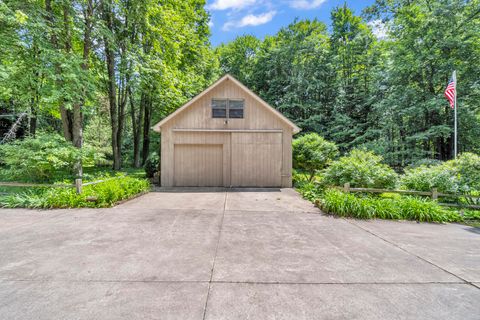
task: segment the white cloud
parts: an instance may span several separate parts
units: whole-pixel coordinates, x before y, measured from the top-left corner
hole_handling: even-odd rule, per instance
[[[250,6],[254,5],[257,1],[258,0],[214,0],[213,3],[209,4],[206,8],[213,10],[218,10],[237,9],[241,9]]]
[[[211,29],[214,25],[214,24],[212,20],[211,19],[208,23],[208,25]]]
[[[224,24],[222,29],[226,31],[231,29],[232,27],[236,27],[238,28],[248,26],[256,26],[260,25],[265,24],[271,21],[276,14],[276,11],[270,11],[265,13],[257,15],[251,14],[244,16],[241,20],[237,21],[231,21],[227,22]]]
[[[270,11],[265,13],[257,15],[250,14],[242,18],[240,22],[240,27],[247,26],[254,26],[261,25],[267,23],[272,20],[276,13],[276,11]]]
[[[322,4],[326,2],[326,0],[315,0],[311,1],[305,0],[293,0],[289,2],[290,6],[291,7],[297,9],[312,9],[320,7]]]
[[[387,25],[380,20],[375,20],[368,22],[368,24],[372,29],[372,33],[378,38],[376,39],[383,39],[387,38]]]

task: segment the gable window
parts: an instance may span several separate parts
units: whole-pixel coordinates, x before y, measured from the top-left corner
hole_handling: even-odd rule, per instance
[[[244,116],[244,100],[228,100],[228,117],[231,118],[243,118]]]
[[[212,99],[212,117],[215,118],[226,118],[227,116],[227,100],[225,99]]]
[[[244,118],[244,99],[212,99],[212,118]]]

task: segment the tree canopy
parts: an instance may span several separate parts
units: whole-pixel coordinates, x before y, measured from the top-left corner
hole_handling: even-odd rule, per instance
[[[306,132],[315,132],[334,142],[345,152],[355,147],[364,147],[382,155],[387,163],[396,167],[403,167],[424,158],[445,160],[453,158],[453,113],[442,94],[453,71],[457,69],[458,83],[459,148],[461,152],[480,150],[480,105],[480,64],[480,5],[480,1],[429,1],[379,0],[360,16],[355,15],[346,5],[332,10],[330,29],[324,23],[314,20],[296,21],[260,42],[249,36],[240,37],[218,49],[220,68],[241,79],[268,102],[283,112]]]
[[[66,140],[81,148],[84,138],[83,130],[88,130],[85,136],[98,146],[111,145],[110,155],[115,169],[120,169],[125,160],[136,166],[143,165],[150,152],[150,127],[153,119],[159,120],[206,86],[218,76],[217,62],[209,42],[209,16],[204,8],[205,0],[174,1],[170,0],[69,0],[55,1],[47,0],[15,1],[5,0],[0,3],[0,104],[6,112],[17,114],[26,110],[29,115],[28,133],[34,136],[38,127],[44,130],[55,130],[61,132]],[[105,129],[111,133],[105,135]],[[152,147],[158,150],[158,144]]]

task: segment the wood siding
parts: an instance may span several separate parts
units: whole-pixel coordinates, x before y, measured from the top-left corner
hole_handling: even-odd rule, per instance
[[[181,156],[177,150],[184,154],[190,154],[194,156],[199,149],[199,145],[220,145],[222,152],[222,186],[254,186],[291,187],[292,153],[291,142],[293,129],[284,121],[260,103],[239,86],[227,79],[216,86],[192,105],[161,126],[161,186],[170,186],[181,185],[185,179],[184,175],[197,174],[183,168],[185,174],[179,172],[177,165],[177,158]],[[225,119],[211,118],[211,98],[245,99],[244,119]],[[198,168],[199,172],[206,172],[211,169]],[[190,164],[194,167],[202,161]],[[177,175],[183,175],[181,179],[177,179]],[[204,166],[211,166],[205,162]],[[219,178],[215,173],[215,179]]]
[[[223,186],[223,146],[220,144],[176,144],[174,147],[174,157],[175,161],[174,166],[174,186]]]
[[[276,187],[281,186],[281,180],[282,174],[281,170],[282,164],[282,134],[278,133],[231,133],[231,186],[246,187],[250,186],[267,187]]]

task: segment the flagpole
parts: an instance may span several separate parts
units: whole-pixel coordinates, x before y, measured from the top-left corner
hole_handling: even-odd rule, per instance
[[[455,89],[454,94],[455,94],[454,101],[454,157],[456,160],[457,156],[457,150],[458,152],[457,145],[458,136],[457,127],[457,88],[456,69],[453,73],[453,77]]]

